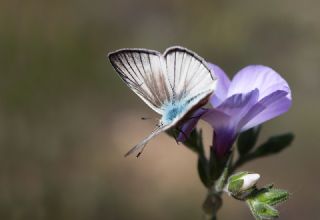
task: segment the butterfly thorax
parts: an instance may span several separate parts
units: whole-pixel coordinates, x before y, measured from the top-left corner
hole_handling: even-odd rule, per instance
[[[161,119],[161,122],[164,124],[169,124],[176,120],[177,120],[181,118],[183,113],[185,113],[186,108],[187,104],[186,102],[176,102],[174,103],[170,103],[165,106],[163,115]]]

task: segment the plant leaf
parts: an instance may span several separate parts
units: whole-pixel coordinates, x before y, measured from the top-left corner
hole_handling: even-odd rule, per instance
[[[269,155],[278,153],[283,150],[291,144],[294,138],[294,135],[291,133],[287,133],[285,134],[274,136],[270,138],[264,143],[259,147],[258,147],[256,151],[254,151],[252,156],[255,158]]]
[[[238,151],[241,156],[246,154],[251,151],[253,147],[254,147],[258,138],[261,128],[261,126],[257,126],[241,133],[238,138],[237,143]]]

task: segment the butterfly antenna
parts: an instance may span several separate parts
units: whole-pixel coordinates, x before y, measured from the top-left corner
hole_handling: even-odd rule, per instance
[[[158,118],[146,117],[141,117],[141,120],[151,120],[158,121],[159,119]]]

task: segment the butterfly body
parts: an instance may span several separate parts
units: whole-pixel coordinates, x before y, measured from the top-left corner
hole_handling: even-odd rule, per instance
[[[180,117],[180,115],[184,113],[186,106],[187,108],[187,103],[183,102],[178,102],[180,103],[172,103],[168,104],[164,110],[163,117],[162,115],[161,122],[164,124],[169,124],[176,120],[174,119],[179,119]]]
[[[162,54],[156,51],[144,49],[122,49],[109,54],[110,61],[117,72],[124,82],[148,105],[155,111],[162,116],[157,127],[151,134],[129,151],[126,155],[136,152],[140,155],[148,141],[162,132],[170,128],[181,124],[197,109],[206,104],[210,96],[214,91],[216,87],[216,78],[207,65],[203,58],[191,51],[182,47],[177,46],[169,48]]]

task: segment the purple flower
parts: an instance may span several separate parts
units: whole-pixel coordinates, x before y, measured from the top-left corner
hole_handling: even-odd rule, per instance
[[[218,156],[222,156],[229,152],[239,133],[245,130],[249,129],[286,112],[290,108],[292,100],[291,93],[288,83],[277,73],[272,69],[268,67],[260,65],[254,65],[248,66],[239,71],[231,81],[221,68],[213,64],[208,64],[212,71],[218,78],[218,83],[216,92],[210,101],[214,108],[205,110],[200,109],[194,113],[194,116],[199,116],[188,121],[184,124],[182,129],[185,133],[178,136],[178,141],[185,141],[185,134],[189,134],[195,126],[198,120],[201,118],[210,124],[214,130],[213,146],[215,151]]]

